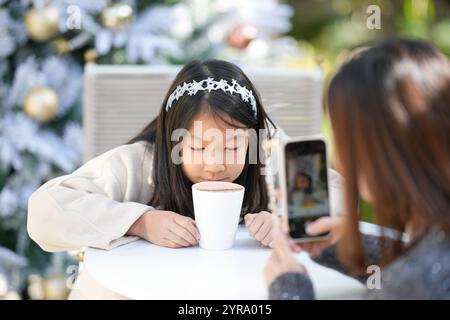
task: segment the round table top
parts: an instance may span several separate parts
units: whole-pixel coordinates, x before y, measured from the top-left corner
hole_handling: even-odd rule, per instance
[[[130,299],[267,299],[267,288],[263,276],[263,270],[271,251],[249,236],[247,228],[239,227],[236,237],[235,245],[232,249],[220,251],[208,251],[197,246],[193,247],[173,249],[158,246],[143,240],[136,241],[114,249],[110,251],[88,248],[85,253],[84,266],[91,276],[106,288]],[[306,253],[300,253],[295,256],[306,268],[311,277],[317,298],[359,298],[364,288],[358,281],[327,268],[323,267],[312,261]]]

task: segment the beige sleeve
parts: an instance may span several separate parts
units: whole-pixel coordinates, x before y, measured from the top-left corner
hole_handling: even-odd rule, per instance
[[[132,224],[146,211],[154,210],[154,208],[145,204],[150,199],[152,188],[149,183],[151,167],[151,155],[143,142],[121,146],[89,161],[73,173],[50,180],[32,194],[28,203],[28,218],[27,225],[29,236],[46,251],[66,251],[79,249],[83,247],[95,247],[107,250],[137,239],[125,235]]]

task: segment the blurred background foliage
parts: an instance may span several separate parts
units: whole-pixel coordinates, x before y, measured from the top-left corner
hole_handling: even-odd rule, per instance
[[[419,38],[431,41],[445,53],[450,56],[450,0],[420,0],[386,1],[330,0],[301,1],[289,0],[287,1],[294,9],[294,14],[292,18],[292,28],[289,35],[299,40],[299,46],[304,48],[311,54],[320,52],[324,58],[325,67],[330,68],[351,50],[358,47],[370,45],[380,39],[391,36],[397,36]],[[381,29],[367,29],[366,20],[369,15],[366,11],[370,5],[379,5],[381,14]]]

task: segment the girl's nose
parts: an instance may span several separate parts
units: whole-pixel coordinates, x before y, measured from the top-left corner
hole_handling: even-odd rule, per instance
[[[222,164],[214,163],[216,164],[205,164],[203,170],[209,172],[214,173],[218,173],[223,171],[225,170],[225,166]]]
[[[210,151],[206,153],[204,157],[204,170],[207,171],[214,173],[220,172],[225,170],[225,168],[223,158],[223,154],[216,153],[216,149],[215,148],[208,150]]]

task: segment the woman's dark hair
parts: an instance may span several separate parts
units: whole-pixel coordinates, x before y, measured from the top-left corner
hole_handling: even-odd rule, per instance
[[[328,98],[329,112],[336,144],[337,164],[345,179],[346,199],[345,231],[343,239],[338,243],[338,253],[343,263],[354,270],[364,271],[367,265],[358,228],[358,203],[361,191],[361,181],[365,182],[369,190],[376,223],[404,232],[407,225],[411,227],[413,239],[417,240],[433,226],[450,233],[450,61],[430,44],[420,41],[397,39],[388,39],[369,49],[359,52],[343,65],[331,81]],[[406,249],[398,237],[397,241],[383,241],[381,249],[383,259],[378,263],[385,264],[391,261]]]
[[[154,193],[148,204],[166,210],[172,211],[194,218],[192,199],[191,182],[182,172],[181,164],[176,164],[171,161],[171,151],[177,142],[171,140],[172,132],[177,129],[189,129],[195,116],[205,110],[235,128],[237,123],[231,123],[223,117],[228,116],[242,124],[247,128],[255,129],[258,134],[260,129],[266,129],[271,125],[275,127],[263,108],[256,89],[248,78],[239,67],[226,61],[214,60],[206,61],[193,61],[185,65],[177,75],[170,87],[162,104],[158,116],[135,137],[127,143],[134,143],[140,141],[145,141],[153,145],[154,152],[153,165],[153,173]],[[243,213],[256,212],[268,209],[268,198],[267,189],[264,177],[261,173],[262,163],[258,152],[256,164],[249,164],[249,151],[247,150],[246,161],[242,173],[234,182],[246,187],[243,203]],[[221,90],[206,91],[199,91],[194,95],[184,95],[172,104],[167,113],[165,109],[169,95],[179,86],[194,80],[198,82],[207,78],[212,78],[217,81],[223,79],[230,83],[235,79],[239,85],[243,86],[252,91],[255,97],[257,106],[257,118],[254,117],[251,105],[241,99],[240,95],[227,93]],[[258,147],[261,148],[261,142],[257,133]]]

